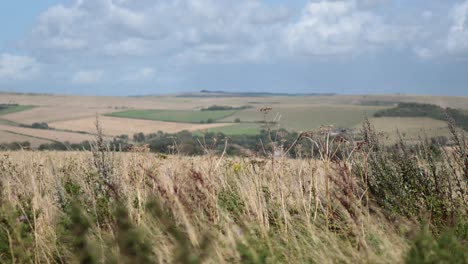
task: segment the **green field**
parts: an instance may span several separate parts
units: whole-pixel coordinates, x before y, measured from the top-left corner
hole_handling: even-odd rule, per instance
[[[138,119],[153,120],[172,122],[191,123],[200,123],[208,121],[206,120],[211,120],[214,122],[228,117],[236,113],[238,110],[212,111],[201,111],[179,110],[130,110],[110,114],[109,116]]]
[[[266,117],[266,121],[272,121],[276,119],[278,124],[275,128],[283,128],[289,130],[304,131],[318,128],[323,125],[332,125],[336,127],[352,127],[361,123],[366,115],[370,117],[377,111],[385,108],[386,107],[346,105],[315,105],[311,106],[283,107],[284,106],[275,107],[270,111]],[[263,121],[265,117],[258,109],[247,109],[236,113],[220,121],[232,122],[238,117],[243,123],[248,122],[253,123]],[[260,124],[255,125],[260,126]]]
[[[1,109],[0,112],[0,116],[23,111],[28,110],[33,108],[33,106],[23,105],[12,105],[14,106],[10,106],[5,109]]]

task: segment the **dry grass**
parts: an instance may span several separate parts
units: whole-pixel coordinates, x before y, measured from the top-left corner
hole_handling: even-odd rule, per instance
[[[326,192],[339,188],[327,179],[335,173],[333,166],[317,161],[280,159],[272,163],[252,165],[249,161],[238,159],[220,159],[214,155],[194,158],[171,156],[163,160],[152,154],[133,153],[129,154],[115,154],[111,162],[112,172],[109,179],[119,189],[119,196],[126,198],[130,216],[144,232],[159,261],[165,263],[175,261],[178,257],[174,247],[178,240],[164,234],[163,227],[150,219],[143,206],[153,195],[159,196],[186,236],[186,243],[193,246],[193,251],[185,254],[198,254],[205,235],[208,231],[212,240],[204,263],[277,262],[302,263],[312,262],[319,263],[395,263],[400,261],[408,246],[405,241],[384,218],[376,214],[369,218],[360,213],[352,217],[341,207],[333,203],[336,224],[346,226],[346,230],[327,231],[323,226],[331,224],[323,218],[325,211],[333,207]],[[61,153],[57,152],[37,153],[8,152],[0,154],[0,163],[3,167],[1,174],[4,198],[12,204],[21,208],[24,204],[21,197],[30,197],[33,214],[37,213],[36,217],[29,220],[35,231],[31,254],[37,262],[44,262],[54,257],[66,262],[71,256],[64,252],[59,257],[55,254],[60,250],[58,220],[63,214],[60,199],[76,199],[96,205],[98,197],[94,191],[94,182],[89,178],[94,172],[91,153]],[[95,250],[104,254],[118,254],[118,249],[105,243],[110,229],[102,226],[93,228],[91,240],[96,244]],[[66,193],[72,187],[81,191],[78,197],[68,197]],[[256,249],[252,254],[248,248]]]
[[[99,120],[103,127],[105,135],[116,136],[125,134],[131,136],[135,133],[142,132],[146,134],[154,133],[158,131],[162,131],[168,133],[175,133],[184,130],[193,131],[213,128],[225,126],[230,124],[196,124],[180,123],[146,120],[103,116],[99,118]],[[94,117],[65,121],[49,123],[49,126],[58,129],[65,129],[75,131],[82,131],[90,133],[95,133],[95,117]]]

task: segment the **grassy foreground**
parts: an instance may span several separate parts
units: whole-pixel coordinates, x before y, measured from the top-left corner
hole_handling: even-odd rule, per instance
[[[303,139],[315,141],[320,150],[321,160],[273,155],[259,158],[227,158],[220,154],[211,153],[201,157],[166,156],[147,153],[114,153],[107,150],[104,141],[98,139],[92,152],[61,153],[57,152],[5,152],[0,154],[0,263],[242,263],[466,263],[468,234],[467,213],[468,154],[466,141],[454,131],[456,145],[449,149],[442,149],[425,141],[413,148],[401,142],[394,148],[384,148],[370,128],[365,126],[364,141],[353,144],[329,140],[328,131],[300,135]],[[273,148],[280,147],[281,141],[271,142]]]

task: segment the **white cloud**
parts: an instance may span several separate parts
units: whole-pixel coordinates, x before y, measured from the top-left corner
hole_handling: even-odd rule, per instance
[[[383,23],[381,18],[374,14],[368,11],[363,11],[359,9],[356,1],[351,0],[333,1],[309,2],[305,8],[301,18],[295,23],[290,24],[286,31],[286,41],[290,50],[294,52],[305,53],[313,55],[331,55],[347,53],[353,53],[365,48],[370,45],[375,45],[384,44],[398,39],[399,35],[396,28]]]
[[[458,54],[468,52],[468,0],[464,2],[456,5],[451,12],[452,25],[450,29],[446,43],[447,50],[451,53]]]
[[[235,58],[242,61],[250,49],[258,50],[278,42],[281,30],[292,15],[285,6],[271,6],[256,0],[199,0],[153,1],[76,0],[74,4],[67,6],[59,5],[51,8],[42,14],[32,33],[30,43],[32,49],[45,51],[41,54],[49,52],[50,56],[65,51],[62,56],[96,56],[102,54],[114,56],[146,56],[174,58],[179,64],[182,57],[194,59],[202,58],[202,62],[217,61],[221,58]],[[223,46],[230,47],[223,51],[206,47],[220,47]],[[196,52],[197,56],[185,56]]]
[[[413,50],[418,57],[422,59],[430,59],[434,57],[436,55],[434,50],[428,48],[422,47],[417,47],[413,49]]]
[[[387,0],[314,0],[307,3],[298,19],[286,5],[271,4],[257,0],[183,0],[173,1],[165,0],[157,1],[147,0],[135,1],[113,0],[77,0],[69,6],[59,5],[51,8],[42,14],[32,33],[31,49],[43,51],[40,55],[53,57],[58,54],[73,59],[75,55],[81,57],[111,56],[115,57],[124,56],[150,57],[161,61],[172,62],[178,65],[196,63],[233,63],[272,60],[297,54],[328,55],[346,54],[400,42],[404,38],[400,27],[388,24],[369,8],[390,2]]]
[[[74,74],[72,78],[72,83],[77,84],[91,84],[99,82],[103,76],[104,72],[103,70],[94,70],[92,71],[80,71]]]
[[[143,67],[133,72],[129,72],[126,76],[123,77],[123,81],[142,81],[150,79],[154,77],[156,73],[156,71],[154,68],[150,67]]]
[[[146,40],[139,38],[130,38],[123,40],[109,43],[104,46],[104,50],[106,54],[117,56],[121,55],[138,56],[147,55],[151,45]]]
[[[85,18],[85,13],[78,8],[76,3],[73,7],[66,7],[62,5],[53,6],[39,16],[39,20],[32,33],[34,40],[34,45],[38,45],[40,48],[58,50],[77,50],[85,48],[88,41],[78,34],[74,34],[79,26],[81,21]]]
[[[433,12],[429,11],[430,10],[426,10],[424,11],[423,11],[421,15],[424,19],[428,20],[433,18]]]
[[[35,75],[39,72],[40,68],[39,64],[36,59],[31,57],[24,56],[13,55],[6,53],[0,55],[0,79],[26,79],[31,77]]]

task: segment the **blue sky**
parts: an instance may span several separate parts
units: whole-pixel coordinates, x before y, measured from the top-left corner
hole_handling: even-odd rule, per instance
[[[468,95],[468,0],[288,0],[170,0],[43,0],[39,1],[9,0],[0,2],[0,91],[111,95],[161,94],[205,89],[235,91],[264,91],[297,93],[332,92],[348,94],[385,93]]]

